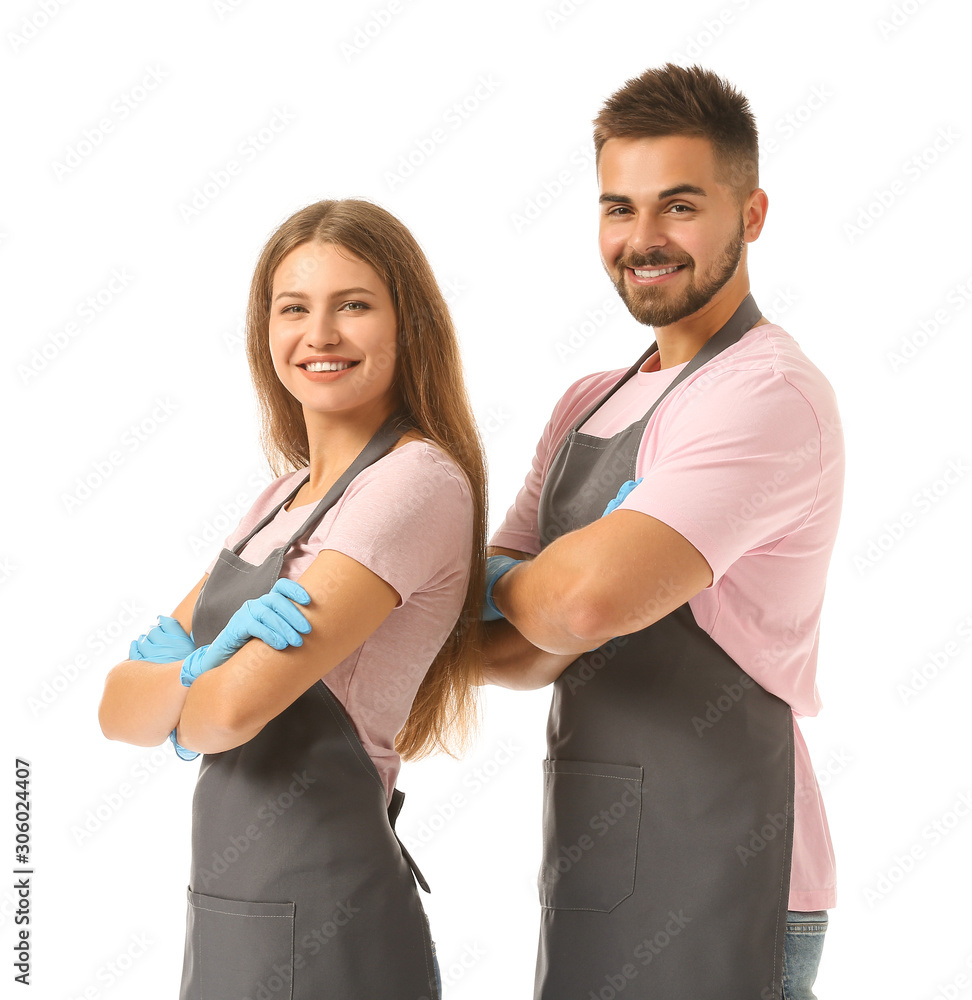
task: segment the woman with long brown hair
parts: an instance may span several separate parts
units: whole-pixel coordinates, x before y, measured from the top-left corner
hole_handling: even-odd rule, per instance
[[[170,737],[184,759],[203,754],[193,805],[193,844],[182,999],[226,1000],[250,997],[417,999],[441,993],[434,948],[415,883],[427,885],[393,831],[403,795],[394,787],[401,760],[463,748],[474,723],[486,515],[485,461],[463,382],[458,343],[446,305],[418,243],[398,220],[371,202],[349,200],[316,202],[284,221],[265,245],[252,280],[247,317],[247,355],[263,418],[263,446],[277,479],[263,491],[201,580],[160,624],[131,644],[130,657],[109,672],[100,709],[101,729],[110,738],[150,747]]]

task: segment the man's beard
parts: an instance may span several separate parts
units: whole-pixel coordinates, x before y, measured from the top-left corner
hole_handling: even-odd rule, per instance
[[[657,254],[631,254],[615,263],[616,273],[608,272],[622,300],[634,318],[644,324],[654,327],[668,326],[694,313],[707,304],[735,273],[745,247],[745,226],[741,218],[738,231],[726,244],[719,257],[712,265],[709,276],[696,284],[697,273],[691,277],[687,288],[679,294],[670,291],[664,286],[638,286],[627,283],[625,279],[625,268],[654,269],[682,264],[694,268],[694,261],[691,257],[666,259]]]

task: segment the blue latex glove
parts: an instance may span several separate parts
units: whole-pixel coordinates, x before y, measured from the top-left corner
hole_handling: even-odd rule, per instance
[[[302,633],[310,632],[311,626],[293,602],[305,605],[310,602],[310,597],[300,583],[280,577],[269,592],[256,599],[246,601],[211,643],[194,650],[183,662],[180,680],[187,688],[203,673],[225,663],[252,638],[258,638],[274,649],[282,650],[290,646],[302,646]]]
[[[602,515],[605,516],[615,510],[621,504],[631,491],[637,487],[643,480],[643,476],[635,480],[628,480],[621,486],[615,498],[609,501]]]
[[[166,616],[158,616],[159,624],[130,644],[129,659],[163,663],[179,662],[195,651],[195,644],[176,619]],[[198,752],[189,750],[181,746],[176,739],[176,728],[168,735],[180,759],[190,761],[199,756]]]
[[[158,663],[179,662],[196,649],[195,644],[175,618],[159,615],[158,620],[159,624],[130,644],[129,659],[136,660],[146,660]]]
[[[481,620],[486,621],[503,620],[504,616],[495,604],[492,597],[494,587],[498,579],[523,560],[518,560],[506,555],[493,555],[487,558],[486,586],[484,603],[481,613]]]

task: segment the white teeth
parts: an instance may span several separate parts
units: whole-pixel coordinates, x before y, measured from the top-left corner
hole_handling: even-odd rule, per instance
[[[304,365],[306,370],[314,372],[335,371],[344,370],[351,367],[351,362],[309,362]]]
[[[676,271],[680,265],[677,265],[666,268],[658,269],[650,269],[646,270],[640,269],[634,269],[634,272],[637,276],[642,277],[652,278]]]

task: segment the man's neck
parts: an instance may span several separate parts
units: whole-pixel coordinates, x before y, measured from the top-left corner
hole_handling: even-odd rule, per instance
[[[671,368],[691,360],[704,344],[726,324],[749,292],[748,275],[738,274],[717,293],[705,306],[678,322],[665,327],[653,328],[659,351],[659,370]],[[762,317],[756,325],[762,325],[769,322]]]

